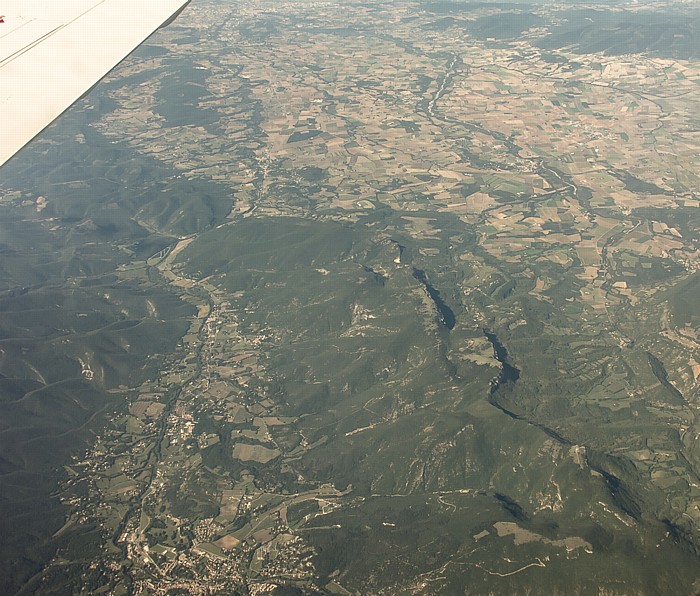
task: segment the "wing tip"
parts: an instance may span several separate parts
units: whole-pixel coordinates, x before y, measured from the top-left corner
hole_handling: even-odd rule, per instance
[[[174,22],[181,14],[187,7],[190,4],[191,0],[186,0],[186,2],[170,17],[158,28],[164,28],[168,26]]]

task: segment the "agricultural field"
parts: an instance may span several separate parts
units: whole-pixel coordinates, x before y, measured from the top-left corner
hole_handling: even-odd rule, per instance
[[[0,171],[0,592],[51,594],[442,594],[469,593],[689,594],[700,590],[700,162],[698,10],[692,3],[535,4],[413,0],[345,2],[195,0],[173,25],[160,31]]]

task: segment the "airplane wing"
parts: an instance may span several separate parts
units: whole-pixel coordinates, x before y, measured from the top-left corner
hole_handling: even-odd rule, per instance
[[[191,0],[0,0],[0,166],[4,163],[87,92],[155,30],[170,23]]]

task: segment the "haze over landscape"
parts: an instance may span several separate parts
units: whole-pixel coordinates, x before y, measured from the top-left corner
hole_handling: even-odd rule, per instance
[[[0,594],[688,594],[700,592],[700,110],[700,9],[695,2],[468,2],[429,0],[271,1],[195,0],[172,25],[159,31],[38,138],[0,169]]]

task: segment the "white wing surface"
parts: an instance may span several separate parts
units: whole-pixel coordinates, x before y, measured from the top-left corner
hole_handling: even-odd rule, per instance
[[[184,9],[190,0],[0,0],[0,119],[0,166],[4,163],[90,89],[155,30],[167,23]]]

